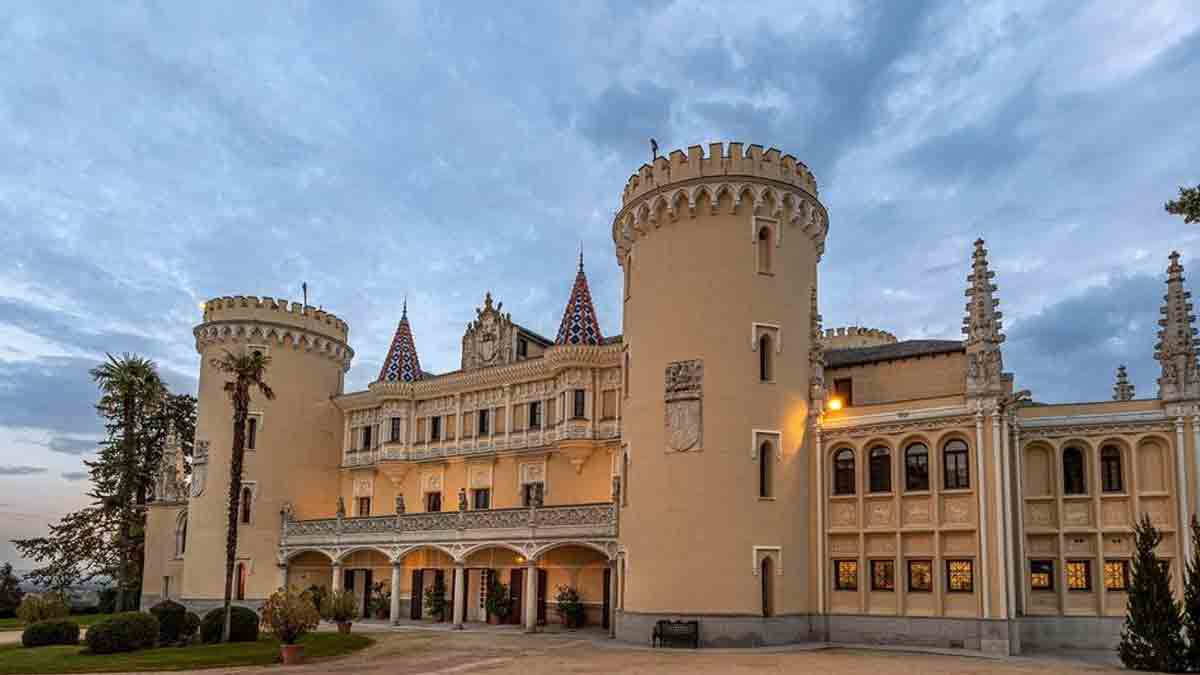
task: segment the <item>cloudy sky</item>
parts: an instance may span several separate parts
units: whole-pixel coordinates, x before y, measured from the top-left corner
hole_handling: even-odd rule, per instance
[[[456,368],[462,329],[488,289],[524,324],[553,335],[582,243],[604,332],[619,333],[619,283],[609,231],[624,180],[647,156],[650,136],[665,150],[719,139],[773,145],[800,157],[815,171],[831,220],[820,295],[827,326],[857,324],[885,328],[903,337],[958,338],[972,240],[987,238],[1006,319],[1006,361],[1021,386],[1047,402],[1107,399],[1115,366],[1126,362],[1141,395],[1154,395],[1153,341],[1167,253],[1199,254],[1197,229],[1162,212],[1179,185],[1200,183],[1200,6],[1193,2],[1001,2],[757,3],[734,10],[725,2],[519,3],[490,15],[477,3],[162,3],[5,3],[0,9],[0,477],[0,539],[33,534],[84,499],[83,464],[99,433],[87,371],[108,350],[154,357],[177,390],[194,389],[197,363],[191,336],[201,301],[225,293],[297,298],[306,280],[313,300],[348,320],[357,360],[348,382],[360,388],[376,374],[406,295],[423,366],[436,372]]]

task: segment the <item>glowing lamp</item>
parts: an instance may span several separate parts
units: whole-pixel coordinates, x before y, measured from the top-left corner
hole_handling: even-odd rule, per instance
[[[843,402],[841,398],[837,397],[831,397],[828,402],[828,408],[832,411],[840,411],[843,407]]]

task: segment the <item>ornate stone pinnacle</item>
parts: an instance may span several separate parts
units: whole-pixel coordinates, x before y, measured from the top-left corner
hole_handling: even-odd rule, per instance
[[[971,273],[967,276],[968,286],[965,293],[968,299],[962,330],[966,337],[967,355],[968,359],[966,381],[968,394],[991,395],[1003,392],[1005,388],[1002,355],[999,346],[1006,340],[1002,330],[1002,313],[998,310],[999,300],[994,297],[997,287],[992,281],[995,274],[989,267],[984,239],[977,239],[974,243]]]
[[[1116,382],[1113,388],[1113,400],[1118,401],[1127,401],[1132,400],[1135,396],[1135,386],[1128,381],[1126,366],[1121,364],[1117,369],[1116,378]]]
[[[1179,263],[1180,253],[1173,251],[1169,257],[1167,288],[1160,314],[1158,340],[1155,349],[1155,359],[1160,362],[1162,372],[1158,381],[1160,398],[1167,400],[1183,400],[1200,398],[1200,372],[1197,367],[1197,359],[1195,318],[1189,292],[1184,288],[1183,266]]]

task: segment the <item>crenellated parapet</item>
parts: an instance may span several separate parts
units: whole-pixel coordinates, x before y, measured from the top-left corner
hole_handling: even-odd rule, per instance
[[[268,297],[248,296],[226,296],[212,299],[204,304],[204,321],[194,329],[197,352],[214,343],[233,343],[237,342],[275,344],[320,354],[338,361],[344,369],[349,369],[354,353],[347,343],[349,326],[337,316],[314,307]]]
[[[819,256],[823,253],[829,215],[819,200],[815,179],[807,167],[790,154],[782,155],[778,149],[752,145],[743,151],[742,143],[727,143],[712,143],[707,158],[701,146],[691,146],[686,154],[677,150],[642,167],[628,181],[622,196],[622,207],[614,219],[612,233],[619,265],[623,265],[626,254],[637,239],[668,223],[710,214],[748,212],[779,220],[812,240]]]
[[[822,346],[827,350],[833,350],[872,347],[898,343],[895,334],[880,329],[854,326],[825,329],[821,339]]]

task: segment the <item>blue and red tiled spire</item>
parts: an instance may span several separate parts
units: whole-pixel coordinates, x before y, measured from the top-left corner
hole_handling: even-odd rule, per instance
[[[603,339],[597,319],[583,265],[583,255],[581,250],[577,275],[562,320],[555,343],[559,345],[568,344],[599,345]]]
[[[422,379],[423,374],[421,369],[410,326],[407,316],[407,302],[405,301],[401,318],[390,347],[381,369],[378,380],[386,382],[410,382]]]

